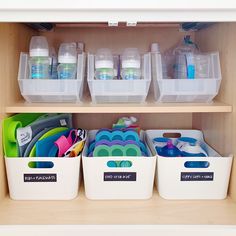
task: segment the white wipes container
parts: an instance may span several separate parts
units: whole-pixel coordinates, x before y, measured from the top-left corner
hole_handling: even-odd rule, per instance
[[[123,53],[121,57],[121,67],[122,65],[121,74],[121,78],[125,80],[134,80],[141,79],[141,58],[139,52],[137,48],[126,48]]]
[[[147,130],[147,141],[154,152],[153,138],[162,137],[167,137],[172,140],[173,143],[176,143],[178,139],[175,137],[189,137],[198,140],[198,147],[190,148],[186,148],[185,143],[180,150],[191,155],[192,156],[170,157],[165,157],[157,154],[157,165],[156,178],[157,188],[160,195],[162,197],[169,200],[200,199],[223,199],[227,197],[228,188],[232,162],[233,158],[232,155],[221,156],[204,141],[203,134],[200,130]],[[192,154],[198,152],[199,156]],[[205,155],[201,155],[204,151]]]
[[[29,73],[30,71],[29,77],[32,79],[49,79],[49,66],[50,62],[49,57],[49,52],[48,43],[45,37],[43,36],[33,36],[31,39],[30,44],[30,48],[29,52],[30,56],[29,63]]]
[[[112,80],[114,76],[114,63],[112,54],[110,50],[111,49],[105,48],[100,48],[102,49],[98,49],[96,54],[95,57],[95,68],[96,70],[95,75],[96,79],[101,80]]]
[[[77,56],[77,52],[76,43],[62,43],[60,46],[59,50],[58,63],[59,61],[58,70],[58,79],[63,79],[61,80],[68,79],[75,79],[76,77],[76,70]]]

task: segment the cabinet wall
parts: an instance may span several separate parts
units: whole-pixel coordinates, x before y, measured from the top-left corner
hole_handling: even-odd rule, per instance
[[[119,117],[125,115],[134,115],[139,118],[140,124],[143,129],[158,128],[194,128],[203,129],[208,143],[214,147],[224,156],[230,152],[235,153],[236,138],[235,123],[235,113],[206,113],[198,114],[194,113],[160,114],[155,113],[143,114],[141,108],[139,114],[120,114],[118,110],[116,114],[110,114],[108,108],[108,114],[75,114],[73,115],[75,125],[88,129],[95,129],[101,127],[110,126]],[[61,42],[78,41],[84,42],[86,51],[95,52],[97,48],[104,47],[110,47],[117,53],[121,53],[120,48],[129,47],[138,47],[143,52],[149,51],[150,42],[159,42],[162,51],[174,45],[180,41],[185,33],[180,32],[178,28],[172,26],[164,28],[160,27],[140,28],[111,28],[107,27],[99,28],[90,27],[84,28],[57,28],[52,32],[40,32],[48,38],[50,43],[55,44],[57,48]],[[12,103],[22,100],[17,83],[17,77],[19,54],[22,51],[28,51],[30,37],[39,33],[22,24],[5,24],[0,24],[0,86],[0,93],[1,119],[10,114],[5,114],[5,107]],[[220,51],[222,72],[223,79],[220,93],[217,99],[221,101],[232,105],[236,105],[234,90],[234,79],[236,75],[234,58],[236,50],[235,45],[236,23],[220,23],[207,29],[195,33],[191,33],[192,37],[195,37],[200,46],[203,51]],[[2,149],[0,146],[0,199],[5,197],[7,193],[7,184]],[[236,201],[236,165],[234,164],[231,181],[230,194]],[[61,110],[63,113],[63,106]]]
[[[220,53],[221,64],[222,80],[220,92],[216,99],[231,105],[233,106],[233,112],[221,114],[214,113],[194,114],[193,117],[193,127],[196,128],[202,129],[209,144],[216,148],[221,155],[225,155],[231,153],[235,155],[236,153],[236,116],[235,112],[236,102],[236,85],[235,81],[236,77],[236,63],[235,65],[236,49],[235,39],[236,31],[236,23],[218,23],[204,30],[197,32],[195,36],[196,42],[199,44],[202,51],[219,51]],[[231,177],[229,192],[231,197],[236,201],[236,164],[234,160]]]

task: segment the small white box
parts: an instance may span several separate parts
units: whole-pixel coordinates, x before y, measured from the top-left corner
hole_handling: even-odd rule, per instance
[[[30,79],[29,77],[28,54],[24,53],[20,53],[20,59],[18,77],[18,81],[21,93],[25,100],[29,102],[80,102],[82,98],[84,80],[85,62],[85,54],[79,54],[77,64],[77,76],[75,80],[46,79]]]
[[[162,59],[161,54],[156,53],[152,55],[152,71],[154,91],[155,100],[158,102],[211,102],[216,95],[218,94],[221,82],[221,74],[219,54],[217,51],[216,53],[212,53],[206,54],[209,58],[209,65],[205,67],[209,67],[209,78],[182,79],[164,78],[162,71]]]
[[[142,68],[142,79],[136,80],[95,80],[95,58],[93,54],[88,54],[88,74],[87,76],[90,93],[92,98],[92,102],[97,103],[141,103],[145,102],[149,90],[151,79],[151,57],[150,53],[143,55],[141,64]]]
[[[93,200],[111,200],[118,199],[116,200],[127,199],[148,199],[152,197],[156,162],[156,156],[142,157],[87,157],[87,150],[89,142],[93,140],[97,132],[95,130],[89,132],[88,140],[84,149],[82,158],[83,162],[83,172],[85,189],[85,193],[87,198]],[[123,160],[132,162],[132,166],[127,168],[112,168],[107,166],[108,161],[121,161]],[[142,136],[144,139],[144,134]]]
[[[162,137],[166,134],[178,133],[183,137],[191,137],[201,141],[202,144],[210,157],[165,157],[157,155],[157,171],[156,180],[158,191],[161,197],[172,200],[189,199],[226,199],[233,156],[222,157],[213,149],[207,144],[203,144],[204,140],[202,132],[197,130],[147,130],[147,141],[154,151],[154,146],[152,140],[156,137]],[[185,166],[186,162],[207,162],[208,167],[202,168],[186,168]]]
[[[11,199],[16,200],[70,200],[75,198],[78,194],[79,185],[80,181],[80,168],[81,156],[73,158],[60,158],[40,157],[34,158],[30,157],[5,157],[6,168],[10,195]],[[53,168],[30,168],[29,165],[30,162],[47,162],[52,163]]]

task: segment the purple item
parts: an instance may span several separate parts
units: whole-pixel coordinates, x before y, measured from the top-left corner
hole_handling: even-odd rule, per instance
[[[168,140],[167,143],[167,145],[160,149],[161,150],[157,153],[160,155],[166,157],[181,157],[181,153],[179,149],[175,146],[173,145],[172,140]]]
[[[117,140],[111,141],[105,140],[101,140],[95,144],[95,148],[96,147],[100,145],[106,145],[110,147],[114,145],[120,145],[124,146],[129,144],[133,144],[139,147],[138,143],[132,140],[125,141]]]

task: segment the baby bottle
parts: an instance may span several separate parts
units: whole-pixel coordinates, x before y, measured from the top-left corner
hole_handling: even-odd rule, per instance
[[[59,52],[58,60],[59,64],[57,69],[58,71],[58,79],[75,79],[76,75],[76,70],[77,54],[76,43],[63,43],[60,45]]]
[[[95,78],[99,80],[112,80],[114,76],[114,66],[113,57],[111,51],[107,48],[100,48],[102,49],[98,49],[96,54],[95,57],[95,70],[96,68],[95,74]]]
[[[49,79],[49,52],[48,43],[45,37],[43,36],[34,36],[31,38],[30,45],[30,55],[29,64],[30,78],[33,79]]]
[[[121,75],[122,79],[127,80],[132,80],[141,79],[141,58],[139,52],[137,48],[126,48],[123,53],[121,57],[122,66]]]
[[[56,79],[58,78],[57,71],[58,61],[56,52],[54,47],[50,47],[49,54],[50,65],[49,70],[50,78],[52,79]]]

